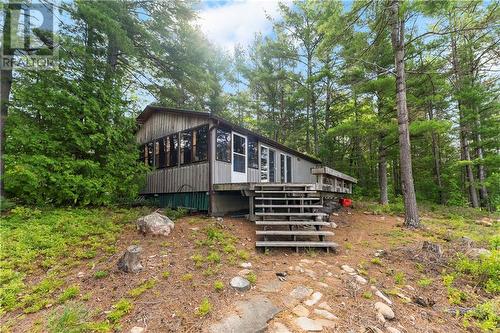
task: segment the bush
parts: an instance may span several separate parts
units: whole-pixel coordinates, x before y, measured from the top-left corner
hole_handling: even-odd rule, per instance
[[[495,332],[500,325],[500,300],[492,300],[476,306],[472,311],[465,314],[464,318],[464,322],[465,326],[469,326],[469,320],[474,318],[477,322],[476,324],[484,331],[488,331]]]
[[[478,282],[480,286],[490,293],[496,294],[500,293],[500,250],[492,250],[490,255],[484,255],[479,258],[479,260],[473,260],[461,255],[455,264],[457,271]]]
[[[202,317],[207,315],[211,310],[212,309],[212,305],[211,304],[207,298],[204,298],[197,311],[197,314]]]

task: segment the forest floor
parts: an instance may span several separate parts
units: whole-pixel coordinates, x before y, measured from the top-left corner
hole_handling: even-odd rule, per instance
[[[422,229],[409,230],[402,227],[403,218],[375,205],[361,205],[353,209],[344,209],[330,218],[337,224],[332,240],[341,245],[337,253],[275,249],[264,252],[255,249],[255,226],[244,219],[226,217],[222,223],[203,216],[186,216],[176,220],[174,231],[167,237],[144,237],[136,232],[134,222],[137,217],[152,210],[147,208],[124,210],[55,210],[48,212],[21,208],[2,219],[0,310],[1,332],[109,332],[113,331],[138,332],[143,328],[148,332],[192,332],[207,331],[214,324],[222,321],[235,312],[239,301],[260,297],[270,301],[280,310],[269,322],[269,332],[301,332],[296,315],[314,320],[319,318],[325,332],[462,332],[498,329],[500,301],[498,286],[500,274],[498,248],[500,230],[498,216],[485,215],[477,211],[439,208],[425,211],[422,215]],[[117,269],[118,258],[128,246],[133,244],[142,246],[143,271],[136,274],[123,273]],[[241,273],[253,284],[247,292],[238,292],[229,287],[229,280]],[[383,323],[373,306],[377,302],[387,303],[396,317]],[[290,296],[291,291],[301,287],[321,298],[314,304]],[[492,254],[473,261],[456,253],[471,253],[471,248],[491,249]],[[442,246],[443,254],[439,256],[421,249],[424,240]],[[241,263],[251,263],[250,271],[242,271]],[[278,281],[277,272],[286,272],[285,281]],[[386,301],[377,295],[377,291],[386,296]]]

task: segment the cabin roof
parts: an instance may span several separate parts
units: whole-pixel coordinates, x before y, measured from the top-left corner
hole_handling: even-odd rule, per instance
[[[300,152],[281,144],[276,141],[263,136],[253,131],[232,123],[225,119],[219,116],[217,116],[209,112],[196,111],[177,108],[167,107],[149,104],[137,117],[136,120],[138,124],[144,124],[153,113],[160,112],[172,113],[186,115],[196,117],[201,117],[209,119],[213,119],[218,123],[228,126],[243,134],[250,135],[257,138],[260,141],[268,144],[294,155],[314,163],[321,164],[321,160]]]

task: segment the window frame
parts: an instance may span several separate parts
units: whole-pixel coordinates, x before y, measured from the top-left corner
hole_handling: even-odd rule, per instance
[[[208,154],[210,142],[209,141],[209,137],[210,137],[209,133],[210,127],[209,129],[209,124],[205,124],[193,128],[191,129],[192,133],[192,149],[191,164],[199,163],[208,161]],[[196,135],[196,144],[194,144],[195,134],[195,132],[204,127],[206,127],[206,146],[205,159],[195,160],[197,148],[199,147],[198,142],[198,135]]]

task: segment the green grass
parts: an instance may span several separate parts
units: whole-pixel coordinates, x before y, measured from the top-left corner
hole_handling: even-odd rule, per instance
[[[403,285],[405,282],[406,281],[405,274],[404,272],[399,272],[399,271],[394,274],[394,280],[397,285]]]
[[[153,288],[156,284],[156,280],[154,279],[149,279],[140,284],[139,286],[133,289],[128,292],[128,295],[135,298],[136,297],[138,297],[148,290]]]
[[[189,273],[185,274],[181,277],[181,280],[185,282],[190,281],[193,279],[193,274]]]
[[[417,281],[417,285],[423,288],[426,288],[433,284],[433,280],[431,278],[423,277],[421,279]]]
[[[83,304],[75,303],[70,303],[59,309],[57,309],[51,312],[47,320],[46,331],[50,333],[76,333],[99,332],[112,332],[112,326],[107,322],[95,322],[91,321],[92,314],[87,310]]]
[[[251,272],[246,275],[246,278],[251,284],[255,284],[257,279],[257,277],[255,273],[253,272]]]
[[[220,263],[221,259],[221,258],[220,254],[216,251],[211,251],[207,257],[207,259],[209,262],[216,263]]]
[[[58,303],[63,303],[71,299],[73,299],[77,297],[80,293],[80,289],[78,285],[72,285],[66,289],[59,295],[58,299]]]
[[[0,314],[22,308],[24,312],[31,313],[39,310],[54,301],[54,295],[64,283],[62,279],[68,268],[76,266],[81,262],[97,256],[110,248],[109,244],[114,244],[123,227],[145,212],[141,209],[71,209],[35,209],[19,206],[3,217],[0,226],[0,233],[2,237],[2,245],[0,249]],[[42,277],[42,281],[29,288],[24,282],[26,278],[40,269],[49,273]]]
[[[112,323],[116,323],[121,320],[121,318],[125,316],[127,314],[132,310],[133,306],[130,300],[125,299],[121,299],[111,307],[114,309],[107,315],[107,319]]]
[[[162,273],[162,277],[165,279],[169,278],[171,274],[169,271],[165,271]]]
[[[101,279],[106,277],[110,274],[107,271],[99,270],[94,273],[94,277],[97,279]]]
[[[372,264],[380,266],[383,266],[382,262],[380,258],[376,257],[377,258],[372,258],[371,261]]]
[[[206,298],[204,298],[197,310],[197,314],[201,317],[205,316],[212,310],[212,306],[208,299]]]

